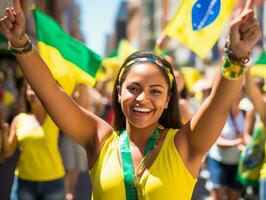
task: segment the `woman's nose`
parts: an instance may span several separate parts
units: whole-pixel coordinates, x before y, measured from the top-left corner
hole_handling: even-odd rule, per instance
[[[145,99],[146,97],[146,96],[145,92],[141,92],[137,97],[136,99],[137,101],[141,101]]]

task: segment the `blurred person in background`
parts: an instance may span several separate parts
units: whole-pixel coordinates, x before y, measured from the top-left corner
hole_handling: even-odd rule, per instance
[[[211,196],[213,200],[221,200],[225,199],[234,200],[238,200],[240,196],[242,187],[240,183],[237,179],[237,174],[238,164],[240,156],[241,151],[246,143],[244,140],[245,120],[246,122],[244,112],[239,109],[239,103],[244,95],[242,91],[234,100],[231,105],[228,117],[220,136],[210,150],[208,154],[207,163],[210,174],[210,180],[212,184]]]
[[[65,190],[66,194],[65,199],[67,200],[71,200],[75,199],[76,193],[76,185],[78,180],[79,174],[88,170],[88,166],[86,153],[84,149],[78,144],[70,138],[65,134],[61,134],[63,135],[60,138],[60,149],[66,173],[65,178]],[[78,84],[75,88],[73,94],[72,93],[72,98],[82,107],[89,110],[89,105],[90,107],[89,100],[92,98],[89,98],[89,89],[86,85],[82,84]]]
[[[174,70],[174,75],[176,80],[177,88],[179,96],[179,109],[181,117],[181,120],[183,124],[187,123],[193,116],[195,112],[191,106],[189,104],[187,100],[189,93],[188,95],[188,90],[183,76],[180,70],[177,68],[173,58],[169,56],[164,56],[167,61],[173,66]]]
[[[179,107],[182,123],[186,123],[190,120],[191,120],[195,112],[191,106],[190,105],[187,99],[188,97],[188,91],[186,87],[184,79],[180,71],[176,70],[174,71],[174,75],[176,79],[176,81],[178,92],[180,96],[179,103]]]
[[[25,82],[22,88],[20,97],[24,100],[21,106],[25,106],[25,111],[17,115],[13,120],[9,128],[8,123],[2,123],[2,128],[1,132],[3,139],[3,153],[5,157],[10,157],[15,151],[18,146],[19,149],[19,157],[15,171],[15,175],[10,198],[12,200],[37,200],[41,199],[50,200],[62,200],[65,198],[64,181],[64,177],[65,173],[58,147],[58,136],[59,130],[48,115],[38,98],[29,85]]]
[[[15,96],[11,90],[6,88],[7,80],[7,73],[3,70],[1,71],[0,72],[0,114],[1,114],[0,118],[5,121],[8,121],[9,119],[9,117],[13,108],[13,106],[15,102]]]
[[[99,116],[110,124],[113,124],[114,118],[114,112],[111,104],[112,98],[112,89],[109,88],[111,82],[110,79],[105,79],[107,80],[97,81],[95,88],[99,93],[101,96],[100,106],[99,104],[93,104],[96,106],[98,105],[98,109],[96,110],[101,111],[98,115]]]
[[[263,88],[262,83],[260,84],[256,83],[255,79],[250,74],[250,67],[249,67],[246,74],[246,78],[245,87],[249,98],[254,106],[256,112],[258,112],[260,119],[263,124],[265,131],[266,123],[266,98],[265,93],[262,88]],[[261,200],[265,200],[266,198],[266,160],[264,157],[264,163],[261,170],[260,169],[259,189],[259,199]],[[266,150],[266,142],[265,144],[265,152]]]

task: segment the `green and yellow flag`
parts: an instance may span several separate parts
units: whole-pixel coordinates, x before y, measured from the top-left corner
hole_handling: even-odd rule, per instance
[[[117,51],[112,52],[112,55],[110,55],[106,58],[104,58],[102,64],[106,69],[106,76],[114,81],[117,75],[120,68],[128,56],[137,51],[135,47],[127,40],[125,39],[123,39],[119,41],[119,43]]]
[[[256,77],[266,78],[266,52],[264,51],[262,51],[259,56],[257,60],[254,64],[254,66],[252,66],[251,71],[250,70],[252,76],[258,76]]]
[[[59,24],[50,17],[38,10],[36,8],[34,11],[34,16],[36,29],[38,42],[38,48],[40,56],[42,57],[48,66],[54,77],[59,83],[64,90],[69,94],[71,94],[75,87],[76,83],[83,83],[89,86],[93,86],[95,82],[95,78],[97,71],[101,64],[102,58],[97,54],[88,48],[83,44],[77,40],[72,37],[61,28]]]
[[[229,17],[231,13],[236,2],[236,0],[183,0],[176,13],[176,14],[167,25],[163,33],[168,36],[176,39],[186,46],[199,56],[204,59],[215,44],[219,37],[222,31],[224,24]]]

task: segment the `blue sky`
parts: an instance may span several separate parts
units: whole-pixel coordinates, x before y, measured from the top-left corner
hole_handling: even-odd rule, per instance
[[[81,25],[81,30],[85,38],[86,44],[87,46],[98,53],[103,56],[104,52],[105,38],[106,34],[113,32],[114,26],[114,22],[120,3],[124,0],[74,0],[80,5],[81,17],[80,15]]]

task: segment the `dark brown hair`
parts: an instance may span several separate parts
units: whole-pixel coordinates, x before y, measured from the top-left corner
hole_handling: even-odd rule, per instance
[[[23,79],[18,87],[19,91],[18,108],[18,113],[24,112],[27,113],[31,113],[32,111],[31,105],[29,101],[27,99],[27,86],[28,84],[25,79]]]

